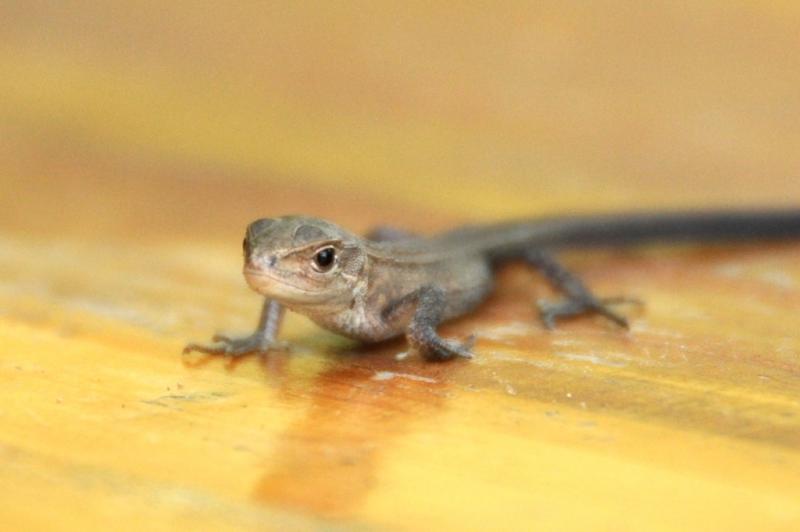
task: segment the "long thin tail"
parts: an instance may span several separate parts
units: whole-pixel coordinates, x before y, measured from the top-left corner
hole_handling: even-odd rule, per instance
[[[512,258],[529,248],[553,248],[603,246],[625,246],[647,243],[670,242],[714,242],[793,239],[800,238],[800,209],[785,210],[686,212],[673,212],[646,214],[637,213],[616,215],[577,216],[546,218],[524,222],[499,224],[474,229],[475,242],[495,259]]]
[[[684,240],[697,241],[744,240],[800,237],[800,209],[782,211],[731,211],[642,214],[626,216],[605,216],[567,219],[562,221],[561,238],[564,245],[577,244],[584,245],[593,243],[602,244],[629,244],[643,242],[667,241],[671,242]]]

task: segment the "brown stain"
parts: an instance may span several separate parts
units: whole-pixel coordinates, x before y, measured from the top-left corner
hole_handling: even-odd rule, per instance
[[[338,519],[351,515],[371,491],[378,487],[377,475],[385,453],[391,450],[393,442],[408,432],[416,419],[430,419],[446,408],[449,384],[468,363],[429,364],[412,355],[401,361],[394,357],[403,347],[401,343],[393,343],[336,354],[333,366],[317,376],[309,387],[298,390],[292,381],[282,382],[281,394],[287,401],[302,404],[305,409],[304,415],[279,437],[280,442],[276,451],[266,461],[267,471],[252,492],[254,500],[264,503],[275,504]]]

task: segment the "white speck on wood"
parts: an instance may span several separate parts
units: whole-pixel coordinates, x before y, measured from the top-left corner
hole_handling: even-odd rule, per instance
[[[417,375],[405,373],[400,373],[389,371],[379,371],[374,374],[371,380],[380,381],[385,381],[397,378],[421,382],[432,383],[438,382],[434,379]]]

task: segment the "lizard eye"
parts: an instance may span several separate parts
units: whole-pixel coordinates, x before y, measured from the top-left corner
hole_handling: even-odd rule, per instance
[[[313,265],[316,270],[320,272],[328,272],[332,267],[335,260],[335,251],[333,247],[325,247],[316,253],[313,260]]]

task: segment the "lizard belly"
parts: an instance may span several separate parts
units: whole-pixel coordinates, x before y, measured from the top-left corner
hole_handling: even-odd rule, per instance
[[[309,315],[314,322],[326,329],[341,335],[365,342],[377,342],[398,336],[405,332],[405,324],[396,322],[390,323],[383,320],[381,313],[368,308],[363,302],[358,302],[351,307],[342,311]]]

